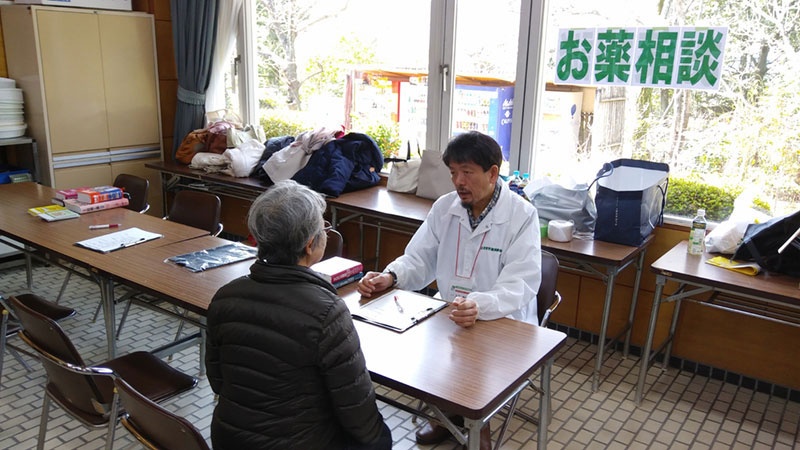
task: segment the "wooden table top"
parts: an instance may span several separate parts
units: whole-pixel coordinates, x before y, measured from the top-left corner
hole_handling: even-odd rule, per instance
[[[786,275],[762,271],[757,276],[750,276],[709,264],[704,261],[719,255],[708,253],[700,255],[689,255],[687,251],[688,241],[682,241],[662,256],[651,265],[651,270],[655,273],[673,279],[736,292],[753,296],[781,302],[800,307],[800,279]]]
[[[56,194],[54,189],[31,182],[0,185],[0,196],[3,200],[0,204],[0,233],[12,239],[56,254],[70,261],[103,270],[113,266],[111,256],[128,249],[105,254],[76,246],[76,242],[134,227],[164,235],[164,237],[140,244],[134,247],[153,248],[209,234],[206,231],[121,208],[116,208],[83,214],[79,218],[47,222],[26,212],[30,208],[52,204],[51,198]],[[121,224],[120,228],[93,230],[89,230],[89,225],[117,223]]]

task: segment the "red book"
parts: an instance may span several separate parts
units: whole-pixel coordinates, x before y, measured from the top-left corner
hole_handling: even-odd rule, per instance
[[[123,197],[113,200],[105,201],[97,203],[86,203],[78,201],[74,199],[68,199],[64,200],[66,208],[80,214],[98,211],[108,209],[127,206],[129,202],[128,198]]]
[[[77,189],[77,195],[76,200],[83,203],[92,203],[107,202],[105,201],[120,199],[124,197],[122,189],[114,186],[99,186],[97,187],[82,189]]]
[[[55,198],[62,200],[69,199],[76,199],[78,194],[78,190],[92,189],[88,187],[78,187],[80,188],[62,189],[57,191]]]
[[[319,273],[324,278],[332,284],[335,284],[341,281],[355,276],[363,271],[363,266],[361,262],[356,261],[341,257],[335,256],[321,261],[311,266],[311,269]]]

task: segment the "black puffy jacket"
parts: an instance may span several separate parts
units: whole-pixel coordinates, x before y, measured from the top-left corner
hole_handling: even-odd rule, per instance
[[[347,435],[360,442],[375,442],[379,437],[384,423],[375,403],[375,394],[360,346],[360,342],[347,308],[330,284],[306,267],[272,265],[259,261],[252,265],[250,275],[232,281],[217,292],[209,306],[206,364],[210,385],[219,398],[211,424],[211,437],[214,449],[338,449]]]

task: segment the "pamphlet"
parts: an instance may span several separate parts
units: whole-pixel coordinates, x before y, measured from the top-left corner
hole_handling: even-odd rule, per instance
[[[233,243],[172,257],[165,260],[187,268],[193,272],[198,272],[228,264],[248,259],[255,258],[257,254],[257,248],[239,243]]]
[[[706,260],[706,263],[748,275],[753,276],[757,275],[760,270],[759,264],[752,262],[744,262],[730,259],[723,256],[717,256]]]
[[[102,253],[106,253],[152,240],[163,237],[163,235],[142,230],[136,227],[132,227],[124,230],[77,242],[76,245],[91,249]]]
[[[80,215],[68,209],[64,209],[62,210],[53,210],[45,212],[38,214],[38,218],[39,217],[46,221],[50,222],[68,219],[79,218]]]
[[[394,289],[383,295],[362,305],[350,305],[350,311],[353,318],[367,322],[399,332],[403,332],[447,306],[447,302],[417,293],[398,289]]]

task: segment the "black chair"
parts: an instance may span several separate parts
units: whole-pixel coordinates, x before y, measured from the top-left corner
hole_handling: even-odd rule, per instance
[[[4,365],[4,359],[6,350],[30,373],[33,369],[21,358],[20,353],[36,358],[36,355],[18,346],[8,343],[8,339],[14,337],[20,332],[22,328],[18,320],[12,313],[4,298],[0,295],[0,313],[2,316],[0,319],[0,380],[2,380],[2,376]],[[59,321],[72,316],[77,312],[74,309],[58,305],[34,294],[22,294],[17,297],[23,299],[33,309],[55,321]]]
[[[119,376],[152,401],[161,401],[193,388],[197,383],[196,379],[173,368],[150,353],[142,351],[132,353],[92,366],[86,364],[58,323],[29,306],[29,297],[10,297],[10,306],[17,315],[23,328],[19,335],[39,356],[47,374],[37,448],[42,449],[44,445],[51,401],[56,403],[71,416],[89,427],[108,427],[105,448],[112,449],[115,427],[120,411],[117,405],[117,395],[114,389],[113,377]]]
[[[325,221],[325,229],[327,236],[327,242],[323,257],[325,259],[335,256],[342,256],[344,243],[343,236],[336,230],[332,228],[329,222]]]
[[[542,250],[541,261],[541,281],[537,296],[537,315],[541,327],[546,327],[549,322],[549,318],[561,303],[561,295],[556,291],[559,267],[558,258],[550,252]],[[540,401],[548,401],[548,411],[552,412],[550,395],[545,398],[543,391],[530,378],[509,403],[509,410],[497,438],[495,447],[499,448],[508,425],[512,416],[516,415],[532,423],[542,426],[549,424],[550,417],[538,419],[516,408],[517,401],[525,388],[530,387],[540,395]]]
[[[223,226],[220,221],[221,215],[221,201],[219,197],[213,194],[204,192],[188,190],[183,190],[176,193],[174,197],[168,214],[163,219],[206,230],[213,236],[217,236],[223,231]]]
[[[129,200],[127,209],[141,213],[146,213],[150,207],[148,200],[149,188],[149,180],[135,175],[122,173],[115,178],[113,185],[117,187],[122,188]]]
[[[209,450],[208,446],[200,432],[187,420],[165,409],[140,393],[121,378],[115,378],[114,382],[121,408],[125,411],[121,418],[122,425],[141,443],[148,449],[167,450],[179,449],[184,450]]]

